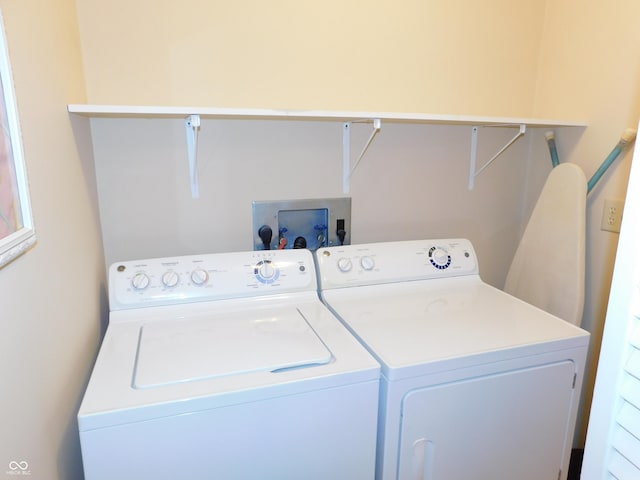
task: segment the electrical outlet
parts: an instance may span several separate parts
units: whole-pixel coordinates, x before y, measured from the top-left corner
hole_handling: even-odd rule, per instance
[[[620,232],[624,203],[622,200],[606,199],[605,198],[601,224],[601,230],[613,232]]]

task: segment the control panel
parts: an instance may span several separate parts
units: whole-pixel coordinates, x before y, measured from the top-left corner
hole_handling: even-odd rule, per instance
[[[321,248],[315,253],[321,289],[427,279],[443,278],[455,276],[478,274],[477,259],[471,243],[465,239],[439,239],[431,240],[391,242]]]
[[[109,302],[111,311],[115,310],[195,302],[304,291],[316,291],[317,287],[315,269],[312,254],[308,249],[293,250],[255,251],[149,259],[114,263],[109,270]]]

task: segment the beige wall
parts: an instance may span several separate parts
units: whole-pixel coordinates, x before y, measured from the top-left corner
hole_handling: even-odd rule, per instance
[[[546,0],[459,0],[398,0],[301,2],[294,0],[272,0],[161,2],[153,0],[77,0],[89,102],[111,104],[192,105],[228,107],[423,112],[429,113],[527,116],[531,113]]]
[[[585,119],[589,125],[575,148],[566,144],[575,141],[558,134],[558,147],[562,160],[578,163],[590,178],[613,148],[626,128],[636,128],[640,114],[640,30],[637,22],[640,17],[640,3],[635,0],[596,1],[586,2],[579,0],[554,0],[548,2],[542,45],[534,111],[534,115],[559,116],[570,115]],[[608,198],[624,200],[632,155],[632,148],[617,160],[589,196],[587,207],[587,286],[583,326],[592,332],[591,372],[585,384],[587,391],[585,405],[588,407],[604,320],[618,238],[618,234],[600,230],[600,226],[604,200]],[[586,423],[579,430],[578,442],[583,442]]]
[[[22,0],[18,2],[1,1],[13,71],[38,242],[34,248],[0,271],[0,476],[4,476],[10,461],[28,461],[32,479],[67,479],[82,478],[75,415],[99,342],[103,289],[102,281],[103,271],[101,241],[96,217],[88,124],[79,125],[81,140],[77,146],[65,107],[68,102],[84,102],[84,84],[73,0]],[[84,158],[81,162],[79,147]]]

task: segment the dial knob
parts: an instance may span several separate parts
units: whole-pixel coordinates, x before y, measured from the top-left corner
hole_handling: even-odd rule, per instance
[[[369,256],[365,256],[361,257],[360,262],[361,265],[364,270],[368,271],[372,270],[375,266],[375,262],[373,258]]]
[[[352,268],[352,262],[350,258],[342,257],[337,261],[337,266],[340,271],[345,273],[350,271]]]
[[[164,286],[170,288],[174,287],[178,284],[179,280],[179,274],[174,271],[166,271],[162,276],[161,280]]]
[[[276,269],[270,261],[267,261],[263,262],[259,269],[259,275],[265,279],[271,279],[275,276],[276,272]]]
[[[140,272],[135,274],[131,281],[132,287],[136,290],[143,290],[147,288],[150,284],[150,280],[147,274],[143,272]]]
[[[435,267],[439,269],[443,269],[448,268],[451,262],[451,258],[448,252],[444,249],[440,247],[432,247],[429,252],[429,256],[431,264]]]
[[[200,268],[196,268],[198,269],[193,270],[190,276],[191,280],[194,284],[199,286],[204,284],[208,282],[209,276],[206,270]]]

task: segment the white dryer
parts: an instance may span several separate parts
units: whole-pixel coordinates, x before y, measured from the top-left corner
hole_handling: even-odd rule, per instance
[[[160,479],[372,479],[374,474],[380,366],[319,300],[313,257],[308,250],[275,251],[219,254],[131,261],[114,264],[109,271],[110,321],[78,414],[83,463],[87,480]]]
[[[322,299],[381,363],[382,370],[376,479],[476,480],[554,480],[566,478],[589,337],[588,333],[484,283],[480,278],[476,256],[470,241],[451,239],[354,245],[319,249],[316,254]]]

